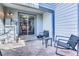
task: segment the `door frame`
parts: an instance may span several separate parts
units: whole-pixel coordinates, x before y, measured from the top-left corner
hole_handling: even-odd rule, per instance
[[[20,20],[20,14],[24,14],[31,15],[37,16],[35,14],[31,14],[23,12],[18,12],[18,16],[19,28],[19,33],[17,34],[21,35],[20,30],[21,32],[20,27],[20,22],[21,18]]]

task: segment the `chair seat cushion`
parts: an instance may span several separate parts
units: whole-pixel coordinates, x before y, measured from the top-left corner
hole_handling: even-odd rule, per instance
[[[57,45],[59,46],[63,46],[62,47],[70,49],[70,48],[69,44],[62,42],[59,41]]]

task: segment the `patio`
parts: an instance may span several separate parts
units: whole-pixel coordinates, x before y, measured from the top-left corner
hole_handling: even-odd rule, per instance
[[[78,12],[77,8],[79,8],[77,5],[79,5],[79,4],[55,4],[55,6],[52,2],[52,4],[44,4],[44,5],[40,4],[39,4],[38,8],[34,8],[36,7],[29,6],[26,4],[18,4],[12,3],[8,4],[2,3],[4,4],[0,4],[0,12],[2,16],[0,18],[1,18],[0,23],[1,28],[0,31],[1,31],[0,34],[5,33],[5,30],[4,30],[7,25],[8,25],[14,28],[14,29],[11,30],[13,31],[8,31],[7,35],[6,36],[5,34],[6,38],[4,38],[4,35],[0,37],[2,39],[0,43],[0,48],[3,56],[58,56],[60,55],[56,55],[55,52],[56,48],[54,46],[54,41],[53,43],[51,39],[52,45],[53,46],[48,46],[46,49],[45,45],[42,45],[42,41],[37,39],[36,37],[38,35],[45,30],[49,31],[49,37],[54,39],[55,36],[58,35],[70,36],[72,34],[79,36],[79,31],[78,26],[79,28],[78,22],[79,22],[77,18],[78,18],[77,13]],[[60,50],[57,52],[61,52],[59,53],[69,56],[76,55],[76,52],[67,50]],[[17,43],[16,44],[16,38],[17,38],[19,37],[21,38],[19,42]],[[6,44],[1,44],[2,42]],[[52,7],[54,8],[51,9],[49,9]],[[49,6],[50,8],[46,8]],[[44,6],[45,5],[47,6],[45,7]],[[3,26],[4,24],[5,26],[5,27]],[[8,16],[6,17],[3,16]],[[2,22],[3,19],[3,24]],[[15,39],[15,42],[12,41],[14,41]],[[34,36],[35,34],[36,36]],[[11,39],[12,38],[14,39]],[[9,42],[11,43],[8,43]]]
[[[25,38],[28,36],[21,36],[21,40],[24,40],[25,42],[25,46],[17,47],[12,49],[2,50],[3,57],[4,56],[58,56],[55,54],[55,50],[56,50],[54,46],[51,47],[52,46],[48,46],[46,49],[44,45],[42,45],[42,41],[35,38],[33,39],[33,36],[32,39],[34,40],[30,40]],[[76,55],[76,52],[67,50],[59,50],[59,52],[64,54],[68,56],[71,56]],[[31,38],[29,35],[28,38]],[[54,41],[53,44],[54,45]],[[28,41],[27,42],[27,40],[28,40]]]

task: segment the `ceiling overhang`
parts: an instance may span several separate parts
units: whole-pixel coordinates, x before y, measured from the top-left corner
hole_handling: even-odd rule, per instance
[[[25,13],[28,12],[26,13],[38,14],[43,14],[45,12],[41,10],[40,9],[27,6],[22,4],[21,6],[21,4],[9,3],[3,3],[3,6],[10,8],[17,9],[19,11],[25,11]]]

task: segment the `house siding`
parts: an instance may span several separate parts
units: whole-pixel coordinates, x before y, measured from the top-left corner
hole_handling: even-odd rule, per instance
[[[66,4],[68,3],[64,4],[56,4],[55,15],[55,35],[59,35],[70,36],[71,34],[78,35],[78,13],[77,15],[78,11],[77,8],[78,10],[77,4],[72,4],[74,3],[70,4]]]

